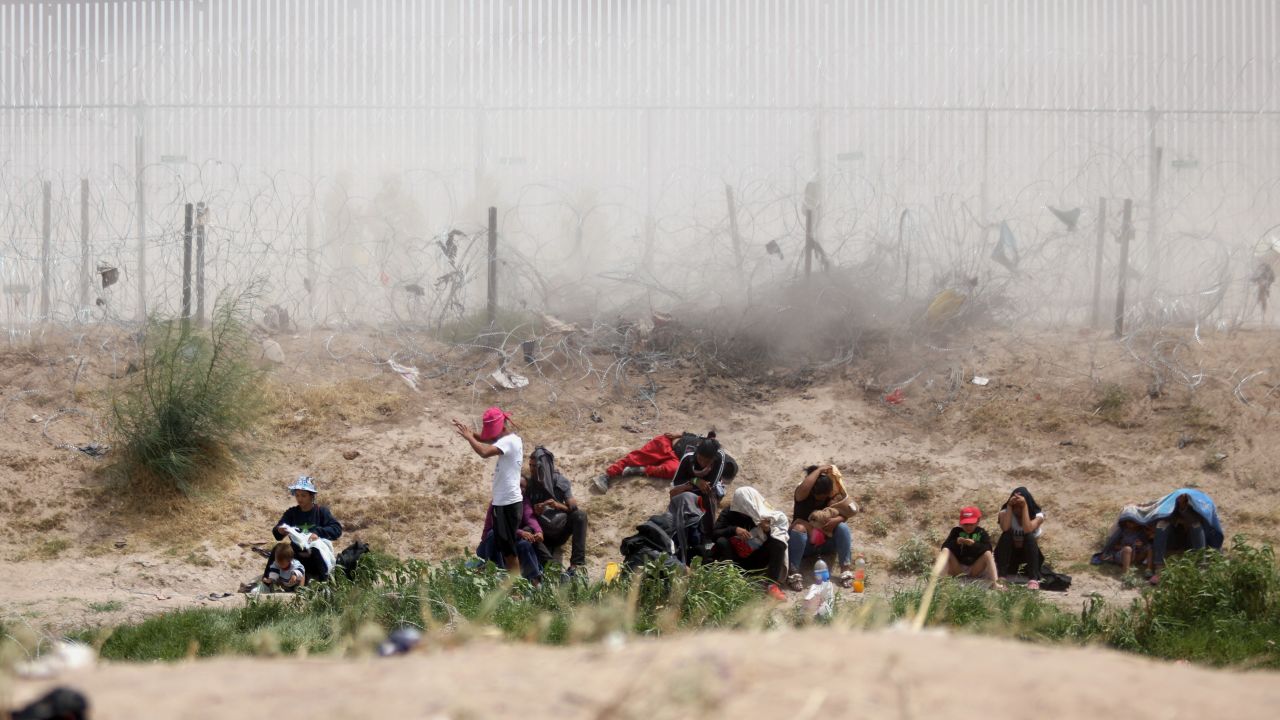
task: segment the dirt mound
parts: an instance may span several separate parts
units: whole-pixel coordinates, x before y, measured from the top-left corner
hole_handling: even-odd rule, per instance
[[[1052,649],[986,638],[898,632],[865,633],[818,630],[769,634],[713,633],[631,642],[611,648],[597,645],[563,648],[476,644],[392,659],[229,659],[161,665],[113,665],[82,671],[58,680],[88,694],[95,718],[179,717],[191,720],[256,716],[281,700],[282,678],[311,678],[308,687],[325,688],[322,714],[329,718],[413,717],[424,718],[586,718],[797,717],[941,718],[959,715],[989,718],[1025,718],[1029,713],[1058,718],[1153,718],[1186,717],[1273,718],[1280,695],[1280,681],[1269,673],[1228,673],[1164,664],[1100,649]],[[20,700],[30,700],[53,683],[21,681],[16,691]]]
[[[615,458],[661,432],[714,428],[743,467],[735,485],[752,485],[789,513],[788,494],[807,463],[830,461],[843,467],[864,512],[852,521],[856,550],[869,556],[873,594],[915,581],[886,571],[900,546],[912,537],[939,543],[962,504],[976,503],[990,516],[1015,485],[1029,485],[1048,514],[1044,547],[1051,563],[1077,580],[1062,602],[1076,610],[1088,592],[1122,603],[1136,594],[1086,564],[1123,502],[1153,498],[1177,486],[1198,485],[1216,498],[1229,536],[1241,531],[1266,542],[1280,540],[1279,446],[1266,440],[1280,428],[1257,370],[1273,363],[1274,332],[1208,335],[1178,352],[1146,353],[1092,333],[980,333],[949,344],[891,347],[793,386],[711,376],[687,364],[643,372],[584,353],[599,368],[585,375],[559,355],[518,369],[532,380],[522,391],[502,390],[486,379],[495,366],[484,354],[434,350],[425,340],[399,362],[421,368],[417,391],[379,359],[411,344],[403,337],[366,330],[279,338],[288,362],[272,369],[273,409],[252,461],[226,491],[171,517],[144,517],[109,493],[97,472],[103,462],[75,449],[98,437],[110,376],[126,373],[129,354],[95,350],[127,345],[120,338],[48,339],[39,347],[0,354],[0,523],[15,530],[0,537],[0,558],[9,569],[0,621],[56,630],[135,619],[179,606],[226,604],[233,599],[212,597],[260,571],[263,562],[242,545],[270,540],[269,530],[289,502],[282,488],[300,472],[319,478],[322,498],[348,528],[340,545],[358,537],[392,553],[434,560],[470,552],[477,540],[492,471],[450,432],[449,417],[476,417],[491,403],[514,411],[527,447],[548,445],[591,516],[588,560],[595,577],[617,556],[619,539],[666,503],[661,483],[639,478],[620,481],[606,496],[588,493],[589,480]],[[1191,386],[1170,379],[1153,389],[1153,362],[1163,378],[1194,378]],[[968,382],[975,375],[991,378],[985,387]],[[902,402],[884,400],[900,388]]]

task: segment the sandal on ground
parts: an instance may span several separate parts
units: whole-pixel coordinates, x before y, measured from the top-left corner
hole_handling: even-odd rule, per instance
[[[787,579],[787,584],[790,590],[798,592],[803,591],[804,588],[803,577],[800,573],[791,573]]]
[[[1035,580],[1029,580],[1026,584],[1026,588],[1029,590],[1036,591],[1040,590],[1040,585],[1039,581]]]
[[[597,491],[601,493],[607,493],[609,486],[609,477],[605,474],[601,474],[594,479],[594,484]]]
[[[852,571],[844,569],[838,577],[837,581],[840,587],[846,588],[850,588],[853,586],[854,578]]]
[[[778,601],[786,601],[786,596],[780,588],[775,584],[769,584],[767,591],[767,595],[771,598]]]

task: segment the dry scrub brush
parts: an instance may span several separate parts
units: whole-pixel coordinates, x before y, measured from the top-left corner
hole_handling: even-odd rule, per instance
[[[241,455],[241,438],[254,429],[265,408],[262,371],[255,362],[255,345],[248,329],[249,305],[255,294],[250,289],[221,296],[215,306],[212,325],[207,329],[186,320],[152,318],[142,341],[142,362],[139,371],[127,377],[112,399],[112,432],[118,456],[108,472],[137,498],[158,499],[191,494],[217,480]]]

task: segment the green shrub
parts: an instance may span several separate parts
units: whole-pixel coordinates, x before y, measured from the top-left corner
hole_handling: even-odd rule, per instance
[[[1095,412],[1103,419],[1113,424],[1119,424],[1123,419],[1130,398],[1124,388],[1117,384],[1108,384],[1101,389],[1097,407]]]
[[[913,536],[903,543],[898,549],[897,555],[890,565],[890,569],[901,574],[915,575],[928,573],[937,554],[937,549],[931,546],[918,536]]]
[[[237,456],[238,440],[253,427],[263,412],[262,374],[255,362],[255,346],[247,328],[248,292],[218,299],[210,329],[179,320],[151,320],[144,337],[142,367],[117,394],[112,403],[112,427],[118,459],[111,468],[114,475],[141,496],[178,492],[188,495]]]

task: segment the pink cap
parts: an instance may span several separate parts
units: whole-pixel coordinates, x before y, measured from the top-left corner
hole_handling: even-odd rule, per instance
[[[484,442],[491,442],[499,437],[502,433],[505,427],[505,422],[510,416],[499,408],[495,406],[489,408],[484,412],[482,420],[482,428],[478,439]]]

